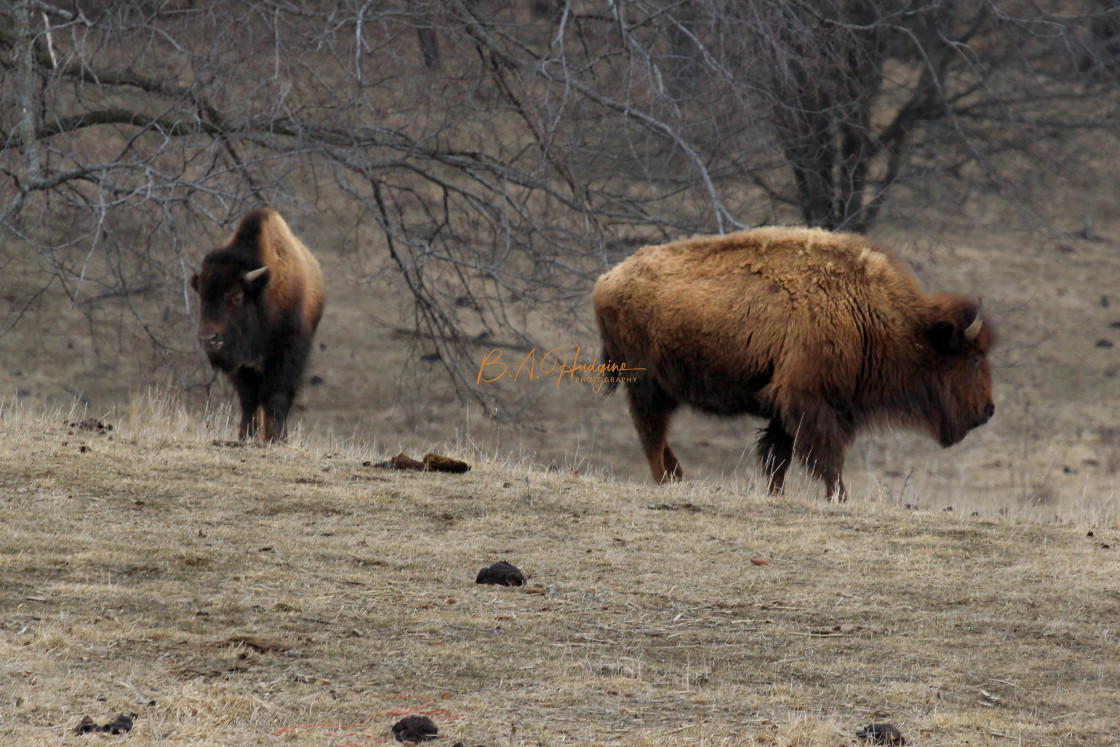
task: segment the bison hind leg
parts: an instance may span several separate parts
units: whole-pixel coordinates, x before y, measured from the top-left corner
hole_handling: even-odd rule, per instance
[[[681,481],[683,477],[683,472],[680,466],[679,462],[671,448],[666,441],[662,451],[662,459],[663,469],[661,482],[674,482]]]
[[[778,418],[774,418],[765,429],[761,429],[756,448],[768,480],[768,492],[774,496],[783,492],[785,477],[792,458],[794,441],[792,437],[786,432]]]
[[[645,378],[628,385],[631,415],[642,447],[650,466],[652,477],[661,483],[679,481],[684,477],[679,462],[667,442],[667,434],[671,417],[679,403],[656,384]]]

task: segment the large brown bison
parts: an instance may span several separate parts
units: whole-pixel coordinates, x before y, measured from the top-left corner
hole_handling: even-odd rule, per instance
[[[912,275],[895,257],[858,235],[810,229],[774,227],[643,248],[598,279],[592,297],[603,344],[603,360],[612,370],[625,367],[631,415],[655,480],[680,480],[682,470],[666,439],[671,414],[682,404],[716,415],[749,414],[769,419],[756,444],[773,493],[782,492],[786,472],[794,454],[826,485],[827,497],[847,498],[841,475],[845,450],[859,430],[878,424],[896,424],[929,432],[945,448],[962,440],[969,430],[987,422],[994,415],[988,354],[995,338],[977,300],[952,295],[923,293]]]
[[[239,431],[241,440],[254,435],[258,428],[257,410],[262,411],[262,438],[267,441],[283,441],[286,436],[286,421],[301,382],[310,350],[312,337],[320,320],[325,299],[320,264],[292,232],[279,214],[270,209],[257,209],[243,218],[230,242],[208,254],[203,260],[201,272],[192,276],[190,283],[201,299],[199,339],[212,365],[227,374],[238,394],[242,413]]]

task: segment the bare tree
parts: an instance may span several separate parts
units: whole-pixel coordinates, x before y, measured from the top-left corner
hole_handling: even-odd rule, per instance
[[[414,301],[414,326],[463,392],[478,396],[475,339],[483,334],[531,339],[518,311],[528,307],[559,315],[583,308],[592,278],[639,243],[699,232],[722,232],[778,219],[853,230],[870,228],[899,189],[916,196],[935,177],[985,185],[1013,200],[1024,155],[1039,169],[1063,166],[1053,147],[1088,132],[1115,139],[1116,75],[1112,34],[1119,12],[1104,2],[1079,15],[1055,0],[1051,7],[1013,2],[933,0],[718,0],[502,3],[497,0],[290,2],[283,0],[59,4],[20,0],[0,10],[0,251],[35,257],[41,281],[20,287],[0,330],[18,323],[21,309],[48,284],[62,288],[73,303],[115,296],[151,341],[158,365],[175,368],[185,386],[206,379],[206,369],[186,330],[191,305],[185,281],[198,235],[218,236],[248,209],[260,203],[312,205],[374,238]],[[139,294],[164,300],[158,304],[136,304]]]

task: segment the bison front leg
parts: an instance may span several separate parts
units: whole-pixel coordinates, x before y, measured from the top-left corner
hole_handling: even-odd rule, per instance
[[[237,392],[241,411],[241,419],[239,427],[239,440],[243,441],[254,436],[257,430],[257,413],[261,403],[261,376],[256,370],[247,368],[240,368],[233,377],[234,388]]]
[[[628,392],[632,419],[638,433],[639,439],[655,480],[663,483],[681,480],[683,475],[678,460],[666,441],[670,418],[679,404],[657,386],[646,379],[630,385]]]
[[[270,442],[285,442],[287,436],[286,423],[295,399],[299,390],[302,377],[310,351],[310,335],[302,336],[296,335],[289,338],[285,344],[281,347],[285,354],[271,358],[266,367],[270,374],[266,383],[261,402],[264,414],[264,426],[263,439]]]
[[[825,499],[830,502],[834,501],[841,502],[847,502],[847,491],[842,479],[842,470],[838,467],[834,469],[820,469],[815,466],[812,469],[813,473],[823,482],[826,488]]]
[[[847,492],[842,480],[842,473],[846,448],[852,439],[851,430],[845,427],[843,419],[829,408],[822,409],[791,420],[785,417],[782,424],[788,433],[794,433],[794,452],[813,476],[824,483],[826,490],[826,500],[847,501]]]
[[[290,391],[272,392],[263,403],[264,425],[262,437],[265,441],[274,442],[284,442],[286,438],[286,421],[291,409],[295,393]]]
[[[842,480],[842,472],[844,461],[844,445],[825,439],[802,438],[797,440],[796,450],[800,459],[812,475],[824,483],[826,490],[825,500],[843,502],[847,500],[847,492]]]
[[[785,477],[793,455],[794,440],[784,429],[779,419],[775,418],[770,423],[766,429],[762,430],[757,442],[757,451],[768,479],[768,492],[773,495],[781,494],[784,489]]]

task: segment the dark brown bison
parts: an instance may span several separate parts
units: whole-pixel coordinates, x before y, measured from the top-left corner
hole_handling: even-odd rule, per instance
[[[632,417],[653,475],[659,481],[680,480],[682,470],[666,439],[671,414],[682,404],[718,415],[750,414],[769,419],[756,444],[773,493],[782,492],[786,472],[794,454],[825,484],[828,497],[847,498],[841,475],[845,450],[859,430],[878,424],[896,424],[929,432],[945,448],[962,440],[969,430],[987,422],[994,415],[988,354],[995,338],[978,301],[953,295],[922,293],[913,275],[893,256],[857,235],[796,228],[765,228],[718,237],[707,237],[643,248],[598,279],[592,296],[603,343],[603,361],[611,368],[639,369],[625,372]]]
[[[258,432],[258,410],[262,411],[262,438],[267,441],[283,441],[286,436],[286,421],[301,381],[310,350],[312,337],[320,320],[325,299],[320,264],[292,232],[279,214],[270,209],[257,209],[243,218],[230,242],[208,254],[203,260],[201,272],[191,277],[191,284],[201,299],[199,339],[212,365],[227,374],[238,393],[242,414],[238,436],[244,440]]]

